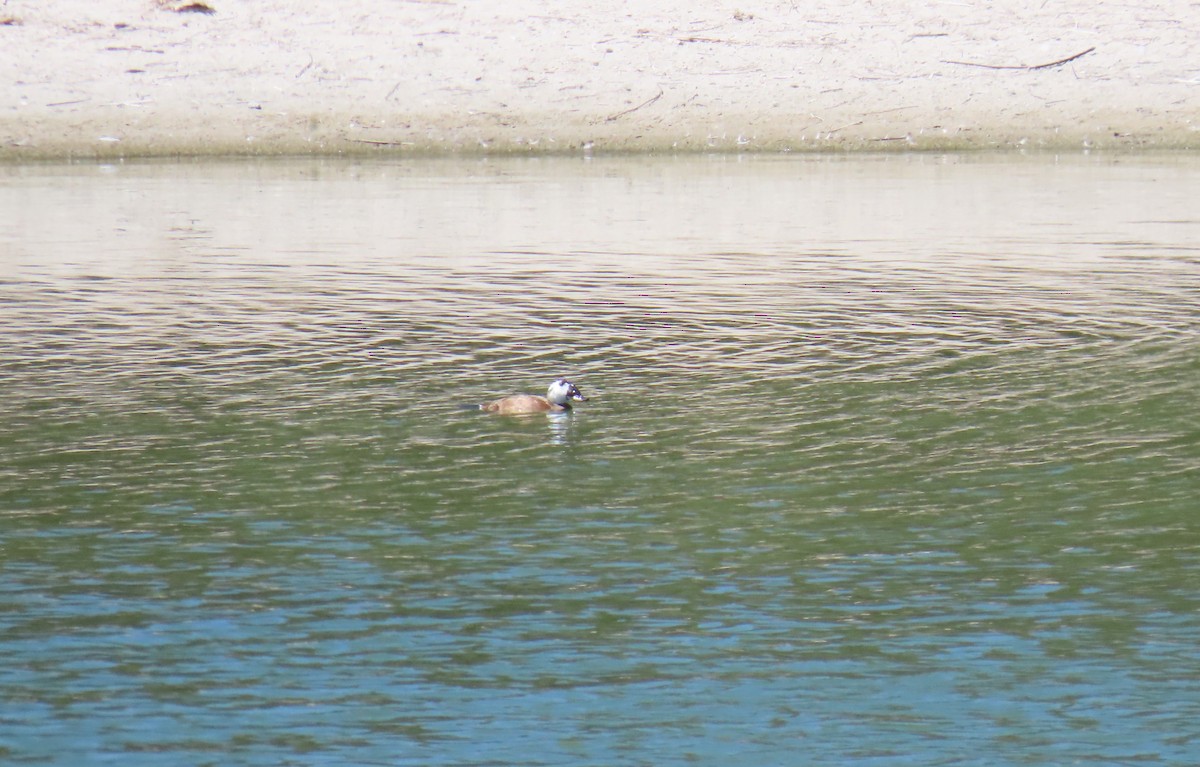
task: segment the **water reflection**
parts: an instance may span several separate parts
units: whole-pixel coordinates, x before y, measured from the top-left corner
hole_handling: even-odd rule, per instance
[[[1,604],[1,751],[11,764],[120,760],[125,764],[236,763],[554,763],[795,761],[797,745],[816,763],[1191,762],[1187,729],[1200,713],[1200,686],[1178,670],[1195,666],[1197,543],[1193,522],[1199,243],[1194,158],[961,160],[923,157],[852,161],[817,159],[459,163],[293,163],[4,168],[0,194],[0,338]],[[533,391],[567,370],[592,399],[571,414],[504,419],[466,410],[503,386]]]
[[[574,413],[547,413],[545,417],[549,429],[550,439],[550,443],[556,445],[566,445],[570,437],[570,429],[573,422]]]

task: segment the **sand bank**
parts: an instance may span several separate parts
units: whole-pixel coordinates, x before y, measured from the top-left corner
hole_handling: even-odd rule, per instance
[[[720,2],[581,0],[569,3],[469,0],[206,1],[205,5],[143,0],[2,0],[0,21],[0,160],[227,154],[460,153],[652,151],[771,151],[1014,148],[1065,149],[1200,148],[1200,4],[1190,2],[1129,3],[1057,2],[836,2],[829,0]]]

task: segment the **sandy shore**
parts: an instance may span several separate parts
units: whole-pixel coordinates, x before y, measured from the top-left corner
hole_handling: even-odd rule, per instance
[[[773,151],[998,148],[1200,148],[1200,3],[1098,3],[1077,0],[976,3],[833,2],[829,0],[719,2],[582,0],[570,3],[468,0],[206,1],[210,14],[159,0],[0,0],[0,160],[225,154],[466,153],[649,151]]]

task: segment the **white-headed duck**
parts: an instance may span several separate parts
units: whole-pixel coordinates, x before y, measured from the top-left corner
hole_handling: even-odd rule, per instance
[[[572,410],[571,401],[587,401],[587,399],[574,384],[564,378],[559,378],[549,385],[546,397],[524,394],[510,395],[479,406],[481,410],[492,413],[505,414],[524,414],[546,412],[564,412]]]

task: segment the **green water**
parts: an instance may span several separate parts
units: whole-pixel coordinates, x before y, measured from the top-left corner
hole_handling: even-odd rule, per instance
[[[5,168],[0,184],[0,644],[0,760],[7,764],[237,765],[598,765],[1195,764],[1200,757],[1200,530],[1195,517],[1200,478],[1200,230],[1197,158],[892,158],[209,164]],[[491,417],[466,406],[515,390],[537,391],[566,373],[592,398],[567,416]]]

